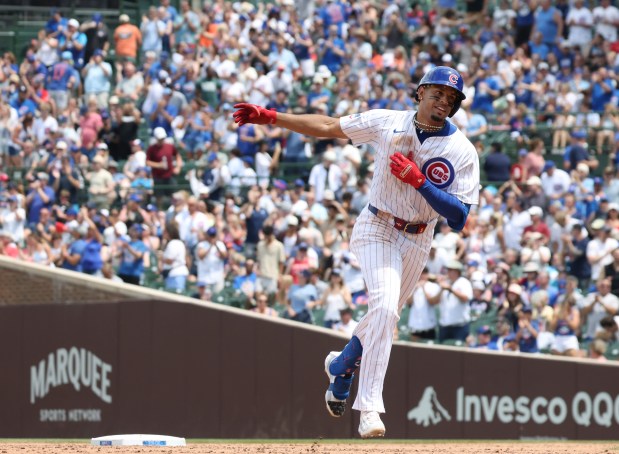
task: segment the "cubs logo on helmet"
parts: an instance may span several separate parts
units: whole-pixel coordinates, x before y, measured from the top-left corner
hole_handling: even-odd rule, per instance
[[[454,104],[449,115],[451,117],[457,112],[460,107],[461,103],[466,97],[464,93],[463,94],[464,85],[462,77],[458,71],[450,67],[442,66],[437,66],[429,71],[423,76],[418,85],[418,88],[425,85],[441,85],[448,86],[454,89],[458,92],[459,99]],[[419,101],[417,94],[415,97]]]
[[[429,160],[423,165],[422,172],[431,183],[438,188],[441,189],[445,188],[452,184],[455,177],[455,172],[453,166],[447,159],[438,157]]]

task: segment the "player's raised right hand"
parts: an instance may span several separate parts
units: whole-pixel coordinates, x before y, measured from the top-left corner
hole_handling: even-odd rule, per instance
[[[234,121],[240,126],[247,123],[258,124],[262,125],[267,124],[274,124],[276,121],[277,112],[274,110],[269,110],[257,105],[246,103],[238,103],[233,106],[238,110],[233,113]]]

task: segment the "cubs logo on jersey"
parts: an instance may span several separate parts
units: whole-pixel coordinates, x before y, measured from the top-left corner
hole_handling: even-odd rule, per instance
[[[438,188],[441,189],[448,187],[453,181],[455,177],[455,172],[451,163],[446,158],[438,157],[429,160],[423,165],[422,172],[431,183]]]

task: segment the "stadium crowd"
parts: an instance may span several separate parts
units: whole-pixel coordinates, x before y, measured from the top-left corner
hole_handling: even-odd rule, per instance
[[[0,255],[138,285],[148,283],[205,300],[231,302],[265,315],[318,323],[351,334],[368,296],[359,265],[347,246],[356,216],[368,202],[374,149],[356,148],[344,140],[314,140],[273,126],[235,125],[231,115],[234,103],[245,101],[284,111],[344,116],[371,109],[415,109],[414,90],[422,75],[434,65],[452,65],[464,76],[467,98],[453,120],[477,146],[484,173],[479,207],[473,208],[463,232],[453,232],[444,221],[436,231],[429,263],[414,293],[400,335],[412,340],[462,343],[474,348],[584,356],[604,360],[607,347],[619,341],[619,185],[617,145],[619,136],[619,10],[608,1],[486,0],[423,3],[323,0],[262,3],[206,1],[200,10],[181,0],[179,10],[162,0],[138,20],[122,14],[113,29],[99,13],[83,24],[54,9],[46,25],[20,56],[6,51],[0,63]]]

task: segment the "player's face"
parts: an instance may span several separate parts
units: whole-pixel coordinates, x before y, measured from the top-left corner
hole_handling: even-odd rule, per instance
[[[453,88],[447,86],[437,85],[422,86],[423,90],[421,95],[420,110],[426,120],[431,120],[434,122],[442,122],[447,118],[458,98],[458,92]]]

